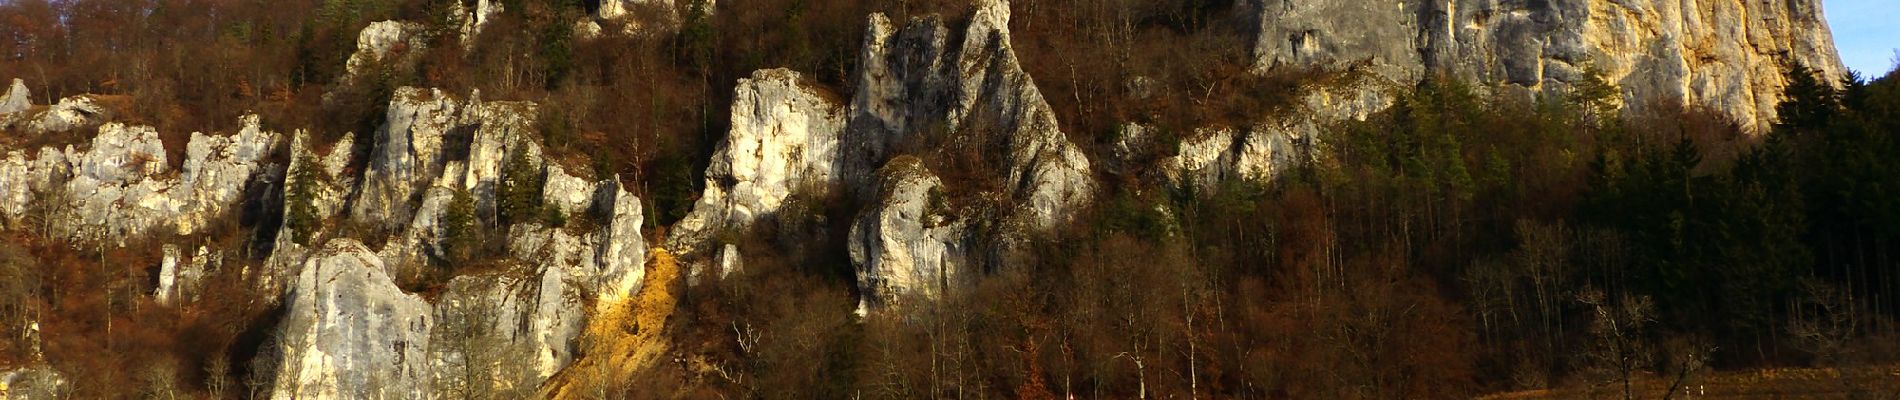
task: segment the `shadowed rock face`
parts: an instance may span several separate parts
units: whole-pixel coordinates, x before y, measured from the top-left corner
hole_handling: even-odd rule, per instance
[[[1336,66],[1365,61],[1371,70],[1400,81],[1411,81],[1434,72],[1537,91],[1568,86],[1593,70],[1622,88],[1630,105],[1642,105],[1660,101],[1706,104],[1726,113],[1746,126],[1764,126],[1773,120],[1783,83],[1782,68],[1793,63],[1808,65],[1831,79],[1845,73],[1818,1],[1719,0],[1692,2],[1657,0],[1605,0],[1293,1],[1269,0],[1260,3],[1260,34],[1255,45],[1257,71],[1292,66]]]
[[[955,277],[977,260],[995,262],[1013,258],[1028,235],[1064,224],[1093,199],[1095,189],[1090,160],[1061,132],[1052,108],[1023,68],[1010,42],[1008,3],[999,1],[979,1],[967,27],[955,37],[938,17],[917,18],[898,29],[882,14],[869,17],[847,137],[848,186],[871,201],[853,226],[849,247],[865,297],[860,312],[909,296],[932,297],[953,286]],[[950,188],[928,170],[920,157],[941,152],[971,152],[980,154],[1002,184],[999,193],[985,193],[997,210],[952,210],[945,197]],[[994,237],[972,237],[964,222],[951,215],[996,215]],[[992,254],[972,254],[972,243],[993,243]]]
[[[899,30],[883,15],[870,16],[860,61],[859,90],[853,101],[849,146],[859,150],[851,162],[858,178],[853,187],[864,187],[874,183],[870,174],[895,152],[938,150],[896,148],[917,142],[944,143],[946,147],[979,152],[1000,172],[1007,196],[1014,200],[1012,220],[1032,229],[1048,229],[1068,220],[1079,207],[1092,199],[1095,186],[1087,157],[1060,131],[1055,114],[1018,59],[1010,41],[1008,2],[982,1],[956,44],[948,31],[937,17],[918,18]]]
[[[845,143],[845,158],[848,186],[856,191],[877,184],[876,171],[899,150],[895,147],[922,135],[942,133],[947,127],[947,113],[951,106],[956,71],[953,70],[957,50],[948,44],[950,32],[939,17],[933,16],[917,19],[898,30],[883,14],[873,14],[868,19],[857,78],[858,91],[852,100]]]
[[[428,355],[436,387],[473,388],[472,392],[488,392],[503,396],[528,393],[573,361],[575,350],[570,342],[579,336],[588,313],[582,298],[584,289],[575,284],[564,268],[528,268],[528,271],[510,271],[457,277],[449,282],[441,297],[434,302],[435,326],[430,335],[431,350]],[[467,382],[470,370],[489,379],[475,382]]]

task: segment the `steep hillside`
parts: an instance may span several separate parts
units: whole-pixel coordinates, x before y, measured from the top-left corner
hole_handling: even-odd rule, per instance
[[[1485,393],[1678,392],[1743,370],[1797,364],[1824,370],[1882,371],[1900,358],[1900,300],[1900,204],[1890,192],[1900,174],[1900,75],[1846,80],[1818,0],[1281,1],[397,0],[246,2],[27,0],[0,4],[0,79],[13,79],[0,101],[0,398],[202,397],[207,398],[1459,398]],[[1891,395],[1889,387],[1845,378],[1836,394]]]

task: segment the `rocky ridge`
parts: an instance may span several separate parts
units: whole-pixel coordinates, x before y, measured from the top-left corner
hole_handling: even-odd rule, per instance
[[[11,150],[0,163],[0,211],[10,223],[25,223],[30,210],[47,235],[84,241],[109,240],[118,243],[156,228],[167,228],[180,235],[194,234],[232,210],[253,180],[270,168],[267,158],[282,135],[264,130],[254,115],[241,120],[242,129],[233,136],[192,134],[181,170],[172,169],[154,128],[111,123],[101,126],[88,147],[42,148],[31,158],[25,150]]]
[[[1774,119],[1786,65],[1801,63],[1832,79],[1845,74],[1818,0],[1779,2],[1728,0],[1693,2],[1642,0],[1560,0],[1540,2],[1502,2],[1487,0],[1361,2],[1361,1],[1260,2],[1260,35],[1255,43],[1256,71],[1285,67],[1343,67],[1362,62],[1387,78],[1407,83],[1438,72],[1533,92],[1568,87],[1594,72],[1620,87],[1628,104],[1641,105],[1659,101],[1709,105],[1747,126],[1763,127]]]
[[[429,398],[438,383],[525,395],[580,360],[576,343],[595,315],[622,313],[645,283],[648,261],[643,203],[614,177],[590,178],[549,160],[534,135],[535,104],[487,101],[421,88],[397,89],[382,127],[320,150],[307,133],[273,134],[249,116],[234,136],[193,134],[176,169],[153,128],[115,123],[96,97],[76,96],[38,110],[18,79],[0,103],[0,124],[42,134],[97,126],[100,133],[85,145],[11,150],[0,163],[0,213],[10,226],[27,223],[28,214],[52,216],[42,229],[66,239],[110,240],[162,228],[189,235],[230,214],[255,186],[270,187],[278,203],[306,203],[317,225],[307,236],[281,228],[257,280],[286,305],[288,315],[278,328],[276,398],[362,394]],[[843,102],[788,70],[761,70],[737,85],[729,135],[708,167],[705,194],[664,243],[683,258],[709,259],[724,272],[739,269],[739,248],[718,238],[782,211],[794,195],[843,194],[867,203],[852,219],[846,248],[857,273],[861,314],[900,305],[908,298],[942,296],[982,264],[1007,259],[1029,233],[1058,227],[1091,202],[1096,191],[1092,161],[1061,132],[1056,116],[1010,47],[1009,3],[987,0],[956,34],[940,17],[915,18],[900,27],[881,14],[868,16],[855,93]],[[1254,126],[1202,128],[1159,159],[1157,179],[1178,187],[1238,179],[1267,181],[1307,158],[1328,124],[1369,116],[1393,105],[1392,91],[1439,72],[1466,77],[1528,95],[1563,89],[1593,70],[1619,85],[1631,105],[1660,99],[1705,103],[1757,125],[1772,120],[1782,62],[1799,61],[1834,77],[1842,72],[1816,2],[1801,0],[1780,8],[1738,0],[1703,3],[1567,0],[1523,4],[1460,0],[1442,4],[1405,0],[1387,3],[1332,1],[1259,3],[1261,35],[1255,43],[1255,69],[1310,68],[1350,71],[1366,78],[1303,93],[1294,111]],[[546,182],[540,199],[561,218],[591,225],[529,221],[503,227],[507,259],[500,268],[455,276],[433,300],[406,292],[396,283],[446,258],[444,220],[457,193],[472,196],[482,223],[494,223],[506,162],[524,156]],[[225,258],[202,246],[189,258],[179,247],[167,247],[155,294],[162,302],[191,301],[201,276]],[[979,196],[993,211],[947,199],[969,181],[931,171],[947,151],[980,153],[1003,185]],[[415,40],[407,23],[386,21],[363,31],[350,70],[381,61]],[[1156,135],[1150,127],[1129,124],[1107,169],[1138,162],[1129,150]],[[465,13],[464,40],[472,38],[501,5],[482,0]],[[483,371],[490,379],[467,379],[484,360],[531,360],[518,369]],[[641,0],[603,2],[599,17],[616,19]],[[355,140],[371,141],[366,159],[351,159]]]
[[[571,174],[560,164],[546,161],[533,133],[536,108],[532,103],[463,101],[438,91],[403,87],[390,105],[388,123],[369,138],[375,150],[362,160],[352,159],[353,134],[320,149],[306,132],[284,135],[265,130],[256,116],[244,117],[241,130],[229,136],[194,134],[186,145],[182,162],[172,163],[154,128],[115,123],[87,97],[74,97],[41,112],[24,110],[0,117],[26,123],[28,132],[52,133],[102,123],[89,144],[10,151],[0,162],[0,214],[7,223],[67,239],[121,241],[154,230],[190,236],[256,202],[284,204],[279,220],[292,221],[298,212],[309,213],[307,228],[284,223],[262,260],[230,259],[203,245],[188,257],[178,246],[166,245],[152,295],[161,303],[193,302],[206,274],[236,261],[267,302],[282,302],[291,315],[278,328],[276,398],[339,396],[344,393],[382,393],[394,397],[421,397],[450,376],[441,373],[482,357],[535,360],[519,371],[497,371],[493,382],[513,382],[497,389],[526,393],[573,361],[575,341],[593,305],[619,303],[641,289],[646,255],[642,202],[613,179],[594,180]],[[459,191],[478,199],[478,217],[493,222],[506,161],[521,155],[547,183],[540,200],[562,221],[587,221],[588,230],[529,222],[510,227],[505,240],[517,268],[455,277],[438,300],[424,300],[397,287],[401,278],[441,259],[446,198]],[[486,343],[479,355],[431,343]],[[379,250],[357,239],[374,237],[387,234]]]

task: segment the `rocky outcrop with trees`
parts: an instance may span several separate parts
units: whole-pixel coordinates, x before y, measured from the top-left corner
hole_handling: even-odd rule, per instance
[[[942,397],[1095,398],[1444,398],[1523,390],[1559,395],[1673,396],[1736,371],[1794,364],[1832,371],[1828,395],[1900,393],[1880,379],[1900,357],[1899,336],[1893,202],[1900,80],[1850,75],[1841,65],[1817,0],[1675,2],[1588,0],[1534,2],[830,0],[330,1],[206,4],[23,0],[0,5],[0,79],[10,79],[0,111],[0,397],[409,398],[931,398]]]

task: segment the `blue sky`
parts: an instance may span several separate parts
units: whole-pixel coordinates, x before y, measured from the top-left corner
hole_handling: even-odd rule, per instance
[[[1861,72],[1864,78],[1878,77],[1893,69],[1896,48],[1900,48],[1900,0],[1824,0],[1824,10],[1835,38],[1838,49],[1847,67]]]

